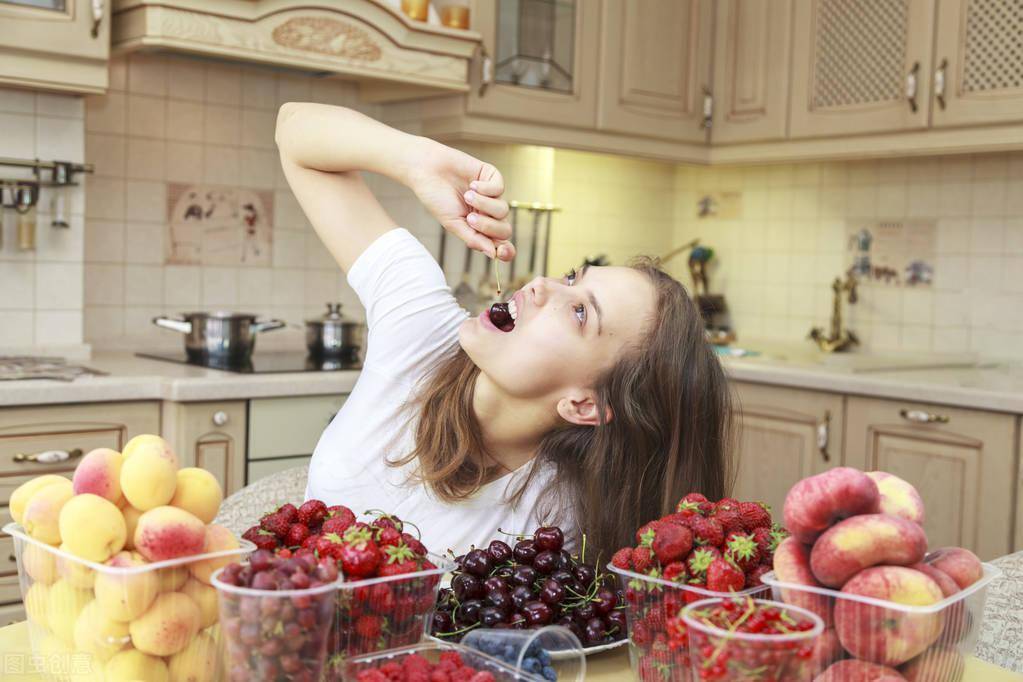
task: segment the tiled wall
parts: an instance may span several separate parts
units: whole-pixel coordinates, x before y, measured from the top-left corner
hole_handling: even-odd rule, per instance
[[[82,343],[83,237],[84,188],[80,185],[57,190],[43,189],[37,211],[36,251],[21,252],[16,248],[16,214],[10,208],[0,212],[2,236],[0,251],[0,352],[20,352],[35,347],[61,352],[71,352]],[[83,103],[79,97],[0,88],[0,157],[83,162]],[[50,199],[52,191],[63,192],[70,217],[70,229],[51,228]],[[30,169],[0,167],[0,178],[32,178]]]
[[[848,266],[846,223],[882,219],[935,221],[935,274],[932,288],[907,288],[868,284],[860,287],[859,302],[850,309],[849,325],[868,349],[914,352],[974,352],[992,356],[1023,357],[1023,346],[1018,340],[1023,330],[1023,153],[993,155],[727,168],[678,168],[675,183],[676,241],[698,236],[717,253],[719,261],[711,276],[712,289],[726,294],[740,337],[802,342],[812,325],[826,326],[832,308],[830,282]],[[739,191],[742,215],[733,219],[696,217],[697,200],[707,192]]]

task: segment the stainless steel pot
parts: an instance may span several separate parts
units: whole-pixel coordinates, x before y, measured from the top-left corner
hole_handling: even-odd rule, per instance
[[[316,358],[355,358],[361,346],[364,326],[359,323],[345,320],[341,314],[341,304],[328,304],[326,314],[320,317],[306,320],[306,343],[309,354]]]
[[[270,331],[284,327],[286,322],[274,319],[256,322],[257,315],[216,311],[218,312],[194,312],[181,314],[181,320],[160,316],[152,319],[155,325],[185,334],[185,349],[189,360],[198,362],[209,361],[231,364],[243,364],[248,361],[254,348],[256,333]]]

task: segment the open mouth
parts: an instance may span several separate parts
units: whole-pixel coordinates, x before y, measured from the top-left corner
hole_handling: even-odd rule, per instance
[[[510,332],[514,330],[515,326],[515,322],[518,316],[517,304],[514,299],[501,303],[494,303],[489,310],[489,319],[495,326],[503,332]]]

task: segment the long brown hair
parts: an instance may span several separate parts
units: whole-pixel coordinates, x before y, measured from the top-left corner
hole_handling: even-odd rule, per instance
[[[598,414],[612,413],[612,419],[595,427],[564,424],[543,437],[529,475],[510,501],[520,497],[540,465],[551,464],[556,471],[542,495],[541,517],[553,522],[563,520],[558,511],[567,509],[587,539],[587,546],[602,554],[605,562],[616,548],[634,543],[632,536],[640,525],[674,510],[674,505],[686,492],[697,491],[714,500],[723,496],[730,482],[731,396],[721,365],[705,341],[703,323],[697,308],[683,286],[648,259],[638,259],[629,266],[649,277],[656,290],[656,312],[640,342],[625,352],[595,383]],[[472,408],[473,392],[479,369],[459,347],[434,368],[410,408],[418,411],[413,451],[393,464],[416,463],[417,477],[443,499],[454,502],[472,496],[492,475],[480,428]]]

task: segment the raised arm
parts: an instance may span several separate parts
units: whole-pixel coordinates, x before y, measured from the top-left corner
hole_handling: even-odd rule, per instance
[[[505,221],[509,208],[503,199],[504,185],[500,172],[493,166],[427,138],[406,134],[347,108],[309,103],[286,103],[279,110],[276,133],[283,171],[296,197],[319,236],[343,270],[348,270],[361,253],[380,235],[396,226],[360,177],[359,170],[378,173],[410,187],[443,227],[477,250],[508,261],[514,256],[514,248],[507,240],[511,229]]]

